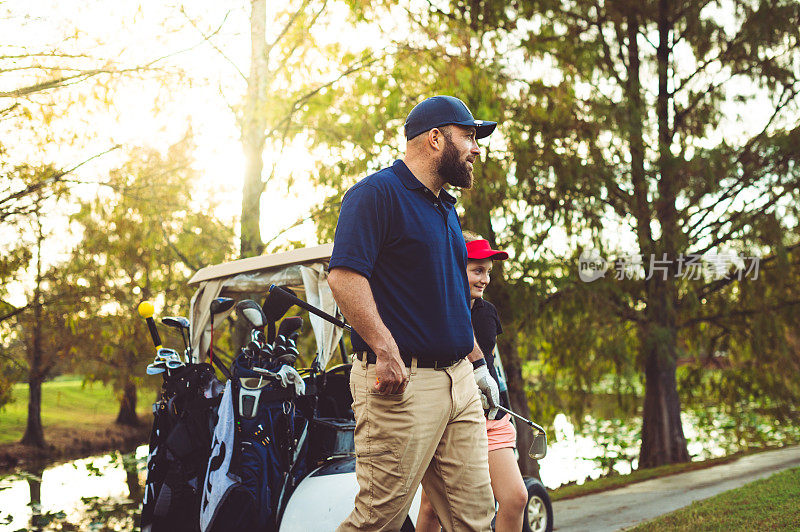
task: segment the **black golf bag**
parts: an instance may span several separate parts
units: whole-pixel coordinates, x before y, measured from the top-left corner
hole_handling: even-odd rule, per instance
[[[276,529],[281,502],[286,499],[296,480],[306,474],[304,454],[305,446],[298,442],[306,422],[296,409],[294,387],[283,387],[279,381],[264,379],[263,375],[234,362],[232,379],[226,389],[220,409],[219,425],[215,431],[201,506],[201,528],[204,532],[230,530],[270,531]]]
[[[211,446],[211,437],[216,421],[216,411],[221,398],[222,387],[209,364],[193,364],[165,372],[160,400],[153,405],[154,420],[149,443],[148,469],[141,520],[142,531],[162,532],[199,531],[197,516],[199,512],[203,478],[205,473]]]

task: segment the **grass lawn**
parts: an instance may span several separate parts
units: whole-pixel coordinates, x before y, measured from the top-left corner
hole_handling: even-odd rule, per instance
[[[698,531],[765,530],[800,530],[800,467],[777,473],[770,477],[750,483],[744,486],[692,504],[632,529],[640,532],[685,530]]]
[[[112,388],[99,383],[88,383],[84,386],[81,376],[65,376],[43,383],[42,420],[46,439],[49,428],[67,429],[79,427],[84,430],[99,430],[105,428],[114,422],[119,408],[118,400]],[[13,393],[14,400],[0,409],[0,444],[14,442],[21,439],[26,425],[28,398],[27,384],[16,384]],[[139,405],[138,412],[145,423],[149,423],[152,399],[151,392],[147,391],[139,394]]]
[[[702,461],[666,465],[662,466],[634,471],[627,475],[619,475],[592,480],[580,485],[569,485],[557,488],[550,493],[551,501],[573,498],[623,487],[627,485],[651,479],[705,468],[729,462],[747,454],[752,454],[762,450],[754,450]]]

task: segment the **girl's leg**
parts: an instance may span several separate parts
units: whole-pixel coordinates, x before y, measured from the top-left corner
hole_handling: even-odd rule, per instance
[[[418,532],[438,532],[442,529],[440,523],[433,507],[423,489],[421,496],[419,515],[416,523],[415,530]]]
[[[501,448],[489,452],[489,465],[492,489],[499,506],[496,517],[495,528],[496,532],[518,532],[522,530],[524,511],[527,500],[527,492],[512,448]]]

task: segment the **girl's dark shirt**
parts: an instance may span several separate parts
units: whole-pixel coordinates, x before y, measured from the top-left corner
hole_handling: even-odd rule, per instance
[[[476,339],[480,348],[484,355],[491,376],[499,383],[497,372],[494,363],[494,351],[497,335],[502,334],[502,328],[497,311],[493,304],[480,298],[474,300],[471,310],[471,320]],[[510,408],[505,394],[501,394],[501,405],[506,408]],[[496,419],[500,419],[506,415],[502,412],[498,412]]]

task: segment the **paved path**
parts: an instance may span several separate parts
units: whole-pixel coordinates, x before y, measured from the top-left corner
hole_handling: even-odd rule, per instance
[[[694,501],[710,497],[718,493],[736,488],[755,480],[769,476],[778,471],[792,467],[800,466],[800,445],[777,450],[764,452],[744,457],[729,463],[708,468],[645,481],[614,490],[553,503],[555,526],[556,531],[590,531],[595,532],[620,530],[688,505]]]

